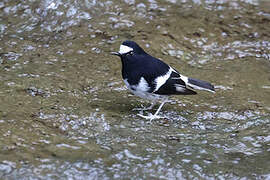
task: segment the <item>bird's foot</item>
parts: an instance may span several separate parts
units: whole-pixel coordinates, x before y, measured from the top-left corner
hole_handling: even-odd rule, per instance
[[[136,114],[139,116],[145,119],[150,120],[150,124],[152,121],[152,120],[157,119],[163,118],[162,117],[154,114],[154,115],[150,113],[149,114],[148,116],[145,116],[141,114]]]

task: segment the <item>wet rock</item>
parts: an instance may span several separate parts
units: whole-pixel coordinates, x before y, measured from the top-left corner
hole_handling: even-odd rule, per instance
[[[26,92],[32,96],[36,96],[47,97],[48,96],[48,92],[47,94],[44,90],[36,88],[37,87],[30,87],[26,89]]]

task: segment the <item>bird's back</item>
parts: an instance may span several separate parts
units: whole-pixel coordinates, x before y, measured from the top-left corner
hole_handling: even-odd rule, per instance
[[[138,54],[130,56],[126,56],[124,60],[122,60],[123,65],[122,69],[122,73],[123,79],[127,79],[130,84],[133,85],[138,84],[139,80],[140,81],[141,77],[143,77],[151,87],[151,90],[153,90],[155,85],[155,78],[156,78],[161,75],[165,75],[168,71],[170,67],[165,63],[158,59],[151,56],[152,55],[146,54],[141,55],[139,54]]]

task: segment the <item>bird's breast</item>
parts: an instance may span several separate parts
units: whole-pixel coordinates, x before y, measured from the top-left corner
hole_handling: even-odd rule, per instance
[[[144,99],[147,99],[151,101],[156,101],[156,100],[164,98],[164,95],[162,95],[154,94],[148,91],[151,90],[151,89],[149,85],[146,80],[142,77],[139,82],[138,84],[133,85],[129,83],[128,79],[124,79],[124,82],[129,90],[135,95]]]
[[[139,81],[137,82],[139,83],[132,83],[132,80],[130,83],[129,79],[125,78],[127,79],[124,79],[124,82],[129,90],[135,91],[148,92],[149,92],[149,91],[151,88],[147,81],[146,81],[144,77],[141,77]]]

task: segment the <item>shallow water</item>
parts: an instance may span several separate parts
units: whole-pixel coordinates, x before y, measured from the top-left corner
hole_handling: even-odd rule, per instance
[[[137,2],[133,0],[115,1],[54,1],[50,0],[15,2],[5,0],[0,3],[0,95],[0,176],[4,179],[126,179],[270,179],[270,35],[270,5],[268,1],[245,0],[233,1],[169,0],[165,1],[151,0]],[[166,118],[150,122],[135,115],[140,112],[132,110],[141,106],[146,107],[149,103],[131,95],[124,86],[121,77],[121,64],[117,58],[111,56],[108,52],[117,50],[122,41],[128,39],[136,40],[148,53],[164,60],[185,75],[209,81],[215,85],[217,92],[213,94],[201,92],[196,96],[173,96],[170,102],[163,107],[161,114]]]

